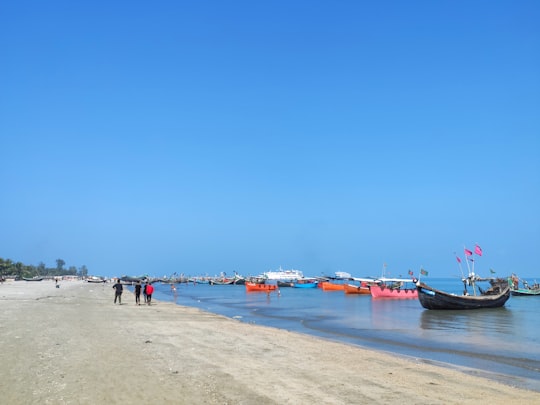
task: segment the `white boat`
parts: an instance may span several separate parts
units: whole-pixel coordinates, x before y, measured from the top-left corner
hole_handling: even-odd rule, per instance
[[[105,283],[106,281],[106,279],[102,277],[96,276],[90,276],[88,277],[87,278],[87,282],[92,283]]]
[[[303,271],[293,269],[289,270],[285,270],[280,267],[279,270],[273,271],[269,271],[262,273],[262,277],[268,280],[291,281],[304,278]]]

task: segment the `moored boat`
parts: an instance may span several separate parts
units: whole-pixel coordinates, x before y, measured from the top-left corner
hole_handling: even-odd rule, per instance
[[[311,278],[305,278],[303,279],[299,279],[292,282],[292,287],[299,288],[317,288],[318,284],[318,280]]]
[[[473,257],[473,251],[464,247],[465,260],[467,265],[468,273],[468,277],[462,277],[463,287],[463,293],[460,295],[440,290],[427,285],[419,280],[415,280],[420,303],[424,308],[432,310],[469,310],[474,309],[497,308],[502,307],[511,296],[511,289],[508,279],[500,278],[485,278],[479,277],[475,271],[475,264],[476,260]],[[483,255],[483,251],[477,243],[474,252],[479,257]],[[463,270],[461,266],[462,261],[460,257],[456,255],[456,260],[463,275]],[[490,287],[483,289],[479,284],[483,282],[489,282]],[[420,275],[427,275],[428,273],[422,269]],[[469,263],[472,262],[472,270]],[[489,270],[493,274],[496,272]]]
[[[346,295],[347,294],[355,294],[370,295],[370,287],[366,285],[356,285],[348,283],[347,283],[343,285],[343,289]]]
[[[344,289],[344,284],[340,283],[333,283],[328,281],[324,281],[322,282],[321,283],[321,287],[323,290],[324,291],[343,291]]]
[[[246,291],[249,292],[269,292],[273,291],[277,289],[277,284],[262,284],[250,282],[245,282]]]
[[[36,277],[38,276],[30,278],[23,277],[22,279],[25,281],[42,281],[43,279],[43,277]]]
[[[105,283],[106,281],[107,280],[101,277],[95,276],[90,276],[87,278],[87,282],[92,283]]]
[[[513,273],[512,276],[508,278],[508,282],[510,287],[511,295],[516,296],[540,296],[540,284],[535,282],[531,287],[526,280],[521,280],[523,287],[520,287],[520,279]]]
[[[280,287],[293,287],[294,281],[287,281],[277,280],[277,286]]]
[[[291,282],[298,279],[303,279],[304,275],[302,271],[293,269],[289,270],[285,270],[280,267],[279,270],[273,271],[269,271],[265,272],[260,276],[266,279],[271,280],[287,281]]]
[[[401,299],[418,298],[418,292],[416,287],[413,283],[413,279],[389,278],[382,278],[377,280],[374,284],[370,286],[370,293],[373,298],[382,298]]]
[[[442,291],[429,286],[419,281],[416,284],[420,303],[424,308],[432,310],[464,310],[502,307],[510,297],[510,286],[506,283],[494,281],[497,279],[488,280],[486,279],[480,279],[472,276],[462,280],[466,286],[471,286],[474,290],[478,281],[491,281],[491,287],[485,291],[480,288],[478,293],[471,295],[465,290],[464,295],[459,295]]]

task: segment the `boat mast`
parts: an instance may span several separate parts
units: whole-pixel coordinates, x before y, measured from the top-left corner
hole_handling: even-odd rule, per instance
[[[472,288],[473,292],[473,295],[476,296],[475,280],[474,265],[474,260],[473,263],[473,268],[472,273],[469,263],[469,259],[472,255],[472,251],[468,250],[464,245],[465,260],[466,259],[468,271],[468,277],[469,283]]]

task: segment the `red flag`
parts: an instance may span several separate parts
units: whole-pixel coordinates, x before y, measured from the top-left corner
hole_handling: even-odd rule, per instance
[[[475,253],[480,256],[482,256],[482,248],[481,250],[480,246],[476,245],[475,248]]]
[[[472,256],[473,253],[471,253],[473,252],[465,248],[464,251],[465,255],[468,256]]]
[[[408,274],[412,276],[414,273],[410,270],[409,269]]]
[[[461,259],[460,258],[456,256],[457,262],[460,263],[461,263]]]

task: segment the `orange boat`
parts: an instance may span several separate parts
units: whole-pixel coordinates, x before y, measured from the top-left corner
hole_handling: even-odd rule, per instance
[[[344,289],[344,284],[339,284],[328,282],[327,281],[325,282],[320,283],[323,290],[324,291],[343,291]]]
[[[268,292],[273,291],[277,289],[277,285],[273,284],[263,284],[248,282],[245,283],[246,291],[249,292]]]
[[[361,286],[350,284],[344,284],[344,290],[345,294],[360,294],[369,295],[371,294],[370,289],[368,286],[364,286],[360,285]]]

